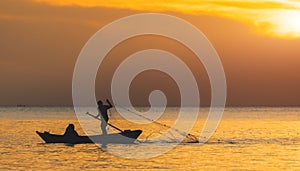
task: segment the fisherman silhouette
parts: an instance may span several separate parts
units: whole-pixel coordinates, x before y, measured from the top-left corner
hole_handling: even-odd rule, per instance
[[[107,105],[103,105],[103,103],[100,99],[97,103],[98,105],[98,115],[96,116],[97,118],[100,117],[101,121],[101,127],[102,133],[103,135],[107,135],[106,127],[109,119],[107,112],[107,110],[113,107],[109,100],[107,98],[106,101],[109,104]]]
[[[69,124],[67,128],[66,129],[65,133],[63,134],[66,136],[79,136],[77,132],[76,132],[74,128],[75,128],[74,125],[75,124]]]

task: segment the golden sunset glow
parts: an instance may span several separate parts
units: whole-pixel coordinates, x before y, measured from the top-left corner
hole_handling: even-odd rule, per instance
[[[269,34],[272,34],[284,37],[300,37],[300,11],[283,11],[278,17],[274,17],[274,22],[273,20],[274,25],[272,29],[269,30],[274,32]]]
[[[78,55],[86,42],[100,29],[116,20],[135,14],[157,12],[176,16],[191,23],[205,35],[215,48],[218,53],[223,64],[228,82],[228,104],[234,106],[296,106],[300,105],[300,82],[299,78],[300,66],[300,53],[299,49],[300,39],[300,0],[161,0],[132,0],[128,1],[118,0],[21,0],[0,0],[1,46],[0,56],[2,65],[0,74],[2,79],[2,87],[0,103],[6,105],[26,104],[31,105],[58,105],[65,104],[72,105],[72,92],[70,87],[75,63]],[[199,62],[193,52],[181,44],[164,37],[147,35],[134,37],[119,44],[105,57],[112,60],[105,61],[101,68],[103,72],[103,79],[97,79],[97,89],[98,95],[110,97],[110,82],[114,72],[120,62],[132,54],[145,49],[160,49],[170,52],[183,59],[195,74],[198,83],[204,86],[199,91],[203,97],[203,105],[211,105],[211,92],[206,70]],[[139,105],[148,104],[147,94],[141,94],[139,89],[135,95],[135,101]],[[136,86],[146,91],[152,90],[144,78],[148,80],[147,74]],[[169,93],[170,105],[177,105],[177,93]],[[163,78],[162,88],[171,92],[176,89],[168,87],[169,83]],[[151,77],[150,82],[157,82],[155,77]],[[185,36],[194,37],[190,33],[185,32]],[[127,30],[122,27],[120,31]]]
[[[82,0],[34,0],[37,2],[45,2],[53,5],[64,6],[73,5],[85,7],[94,7],[99,6],[104,7],[128,9],[136,10],[155,11],[153,12],[172,11],[179,12],[188,14],[199,15],[203,14],[217,16],[231,19],[248,24],[256,31],[261,34],[273,37],[288,39],[300,38],[300,1],[294,0],[232,0],[228,1],[222,0],[217,0],[213,1],[209,0],[200,1],[196,0],[180,0],[172,1],[158,0],[154,1],[144,0],[134,0],[130,1],[116,0],[104,1],[92,0],[88,1]]]
[[[300,0],[103,0],[0,0],[0,76],[1,80],[0,97],[0,170],[98,170],[105,171],[164,170],[168,171],[179,170],[300,170]]]

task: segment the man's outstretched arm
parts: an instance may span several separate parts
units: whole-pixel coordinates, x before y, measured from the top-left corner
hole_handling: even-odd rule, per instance
[[[109,105],[108,107],[110,108],[114,107],[113,106],[107,98],[106,101]]]

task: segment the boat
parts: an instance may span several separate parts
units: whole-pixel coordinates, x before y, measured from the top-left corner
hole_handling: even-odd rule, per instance
[[[45,142],[46,143],[56,143],[77,144],[93,143],[100,144],[133,144],[142,132],[141,130],[125,130],[119,133],[114,133],[105,135],[101,135],[83,136],[71,135],[73,136],[67,135],[62,135],[52,134],[46,131],[42,133],[43,132],[36,131],[36,132]]]

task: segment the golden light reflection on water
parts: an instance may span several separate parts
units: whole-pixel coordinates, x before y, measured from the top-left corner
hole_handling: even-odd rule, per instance
[[[46,2],[55,5],[63,6],[68,5],[74,5],[86,7],[93,7],[97,6],[138,10],[159,12],[164,11],[175,11],[195,15],[204,14],[222,17],[231,19],[246,23],[252,26],[258,33],[278,38],[291,39],[300,38],[300,2],[293,0],[254,0],[249,1],[235,0],[228,1],[224,0],[218,0],[214,1],[206,0],[202,1],[194,0],[177,0],[173,1],[157,0],[153,1],[145,0],[135,0],[131,1],[115,0],[104,1],[92,0],[89,1],[81,0],[72,1],[74,0],[34,0],[38,2]]]
[[[243,170],[247,169],[252,170],[300,170],[300,121],[299,108],[284,109],[263,109],[247,108],[245,109],[227,109],[223,119],[216,133],[208,143],[203,145],[197,144],[182,144],[165,154],[154,158],[138,160],[130,160],[121,158],[99,150],[97,146],[92,144],[85,144],[72,146],[68,146],[61,144],[44,144],[42,140],[35,134],[36,130],[42,131],[45,130],[54,133],[62,134],[68,123],[75,123],[76,128],[80,134],[84,134],[75,118],[70,115],[71,110],[62,112],[58,108],[58,116],[55,111],[49,112],[49,110],[37,111],[27,111],[27,115],[35,116],[37,112],[42,114],[36,119],[28,117],[22,118],[19,111],[9,118],[3,118],[4,113],[8,113],[12,114],[15,112],[4,112],[0,113],[1,126],[0,127],[0,152],[1,156],[0,161],[0,169],[7,170],[17,169],[18,170],[40,170],[44,169],[53,170],[133,170],[135,169],[146,170]],[[119,120],[113,120],[115,124],[123,128],[133,127],[128,122]],[[192,131],[193,135],[199,133],[199,129],[203,124],[204,118],[202,118]],[[149,144],[145,144],[149,150],[156,148],[160,144],[154,143]],[[148,127],[144,125],[142,129],[146,132],[150,132],[154,127]],[[140,144],[130,145],[128,146],[136,149]],[[167,119],[161,122],[171,123],[171,120]],[[122,145],[118,145],[117,148],[122,148]]]

